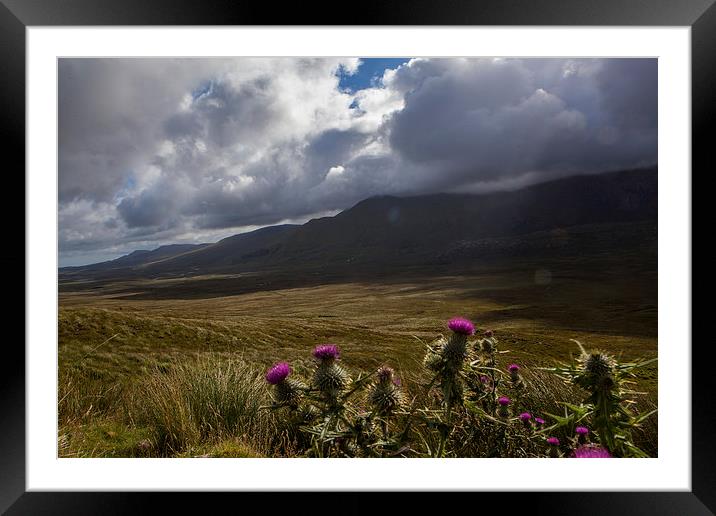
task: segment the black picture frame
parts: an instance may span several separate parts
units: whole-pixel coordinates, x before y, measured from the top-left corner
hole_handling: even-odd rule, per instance
[[[0,258],[5,271],[25,270],[24,229],[16,222],[19,206],[8,201],[8,197],[24,203],[25,182],[17,171],[25,169],[25,103],[19,100],[25,98],[25,29],[29,26],[138,25],[414,25],[691,26],[692,114],[692,170],[705,168],[712,153],[708,136],[716,122],[716,6],[713,0],[538,0],[366,1],[349,13],[337,6],[334,12],[322,4],[301,2],[276,5],[266,2],[231,0],[0,0],[0,142],[6,174],[6,200],[2,205],[7,237],[15,243],[14,252],[5,251]],[[495,501],[502,509],[554,514],[713,514],[716,509],[716,450],[712,438],[716,417],[710,394],[715,386],[708,355],[709,344],[692,339],[692,492],[533,493],[476,493],[460,495],[467,503]],[[25,354],[17,339],[6,339],[3,360],[0,420],[0,510],[12,514],[117,514],[145,512],[151,502],[161,502],[164,513],[180,507],[183,511],[208,510],[207,494],[25,492]],[[290,503],[292,513],[302,506],[303,493],[228,493],[212,495],[211,505],[222,500],[232,504],[233,510],[264,504],[269,495],[272,507]],[[327,507],[340,502],[339,514],[362,512],[369,509],[362,493],[334,494],[321,495]],[[425,508],[429,505],[423,493],[383,497],[379,511],[406,510],[406,497]],[[25,305],[14,298],[5,311],[5,324],[20,320]],[[20,275],[13,273],[4,284],[20,289]],[[691,343],[668,343],[685,346]]]

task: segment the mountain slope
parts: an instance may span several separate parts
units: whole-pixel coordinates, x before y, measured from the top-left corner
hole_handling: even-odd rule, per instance
[[[494,255],[507,256],[517,248],[536,255],[558,246],[562,252],[578,253],[586,246],[593,252],[595,246],[637,245],[655,240],[655,226],[657,218],[657,177],[656,168],[570,177],[515,190],[482,194],[438,194],[402,198],[385,196],[367,199],[333,217],[314,219],[301,226],[274,226],[231,237],[210,245],[158,261],[144,261],[131,269],[136,273],[152,277],[191,274],[221,273],[269,270],[319,270],[348,273],[363,268],[395,268],[484,259]],[[593,232],[611,233],[611,225],[620,225],[619,240],[591,236]],[[565,244],[566,228],[592,228],[577,232],[579,236]],[[650,228],[631,231],[629,224],[650,222]]]
[[[206,247],[156,263],[148,264],[142,268],[151,274],[186,273],[207,272],[219,270],[229,270],[236,266],[243,264],[263,261],[269,259],[277,251],[284,239],[301,227],[297,225],[281,225],[262,228],[257,230],[228,237]]]
[[[174,257],[188,252],[197,250],[212,244],[171,244],[158,247],[153,250],[136,250],[128,254],[112,260],[83,266],[73,266],[60,268],[60,272],[64,273],[83,272],[95,271],[96,272],[128,268],[140,266]]]
[[[589,224],[605,224],[657,220],[657,177],[655,169],[566,178],[514,191],[483,194],[443,194],[402,198],[386,196],[368,199],[333,217],[310,221],[285,240],[279,255],[287,260],[324,260],[328,263],[335,261],[390,263],[396,261],[418,264],[458,241],[525,235],[535,232]]]

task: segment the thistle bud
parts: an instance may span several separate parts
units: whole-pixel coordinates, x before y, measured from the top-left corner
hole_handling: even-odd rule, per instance
[[[557,458],[560,456],[559,449],[560,442],[558,438],[554,437],[549,437],[546,441],[549,446],[548,455],[553,458]]]
[[[428,350],[425,356],[423,361],[423,365],[429,370],[434,372],[438,372],[442,367],[443,362],[441,356],[431,350]]]
[[[369,396],[369,401],[375,410],[380,415],[387,416],[402,404],[402,394],[395,381],[394,372],[392,368],[383,365],[377,372],[378,382],[373,388]]]
[[[508,370],[511,376],[511,380],[514,384],[515,383],[519,382],[520,378],[519,374],[520,366],[516,364],[511,364],[508,366]]]
[[[587,437],[589,433],[589,429],[583,426],[579,426],[575,428],[575,432],[578,438],[578,442],[582,444],[583,444],[587,442]]]
[[[509,409],[508,407],[511,401],[509,397],[505,396],[500,396],[497,401],[499,405],[498,414],[502,417],[509,417]]]
[[[526,412],[519,414],[519,417],[520,420],[526,428],[531,428],[531,419],[532,417],[530,413]]]
[[[481,344],[482,351],[485,353],[492,353],[496,350],[494,344],[491,339],[487,338],[488,339],[482,339]]]
[[[606,354],[601,352],[593,352],[583,357],[582,362],[588,387],[592,389],[599,389],[605,391],[611,390],[615,386],[613,375],[615,363],[613,358]]]
[[[391,383],[394,378],[394,370],[388,366],[383,366],[378,369],[377,374],[378,379],[380,383]]]

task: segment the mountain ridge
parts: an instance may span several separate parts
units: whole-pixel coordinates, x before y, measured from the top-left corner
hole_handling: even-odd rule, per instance
[[[443,263],[448,255],[452,261],[466,259],[476,260],[491,254],[490,239],[515,240],[515,245],[501,243],[502,249],[518,248],[521,235],[541,234],[537,241],[532,237],[531,252],[539,253],[540,245],[547,249],[555,247],[551,232],[579,226],[602,228],[597,231],[609,231],[609,225],[657,221],[657,167],[652,168],[567,177],[512,190],[487,193],[443,193],[402,197],[384,195],[367,198],[334,216],[312,219],[304,224],[268,226],[254,231],[231,236],[212,244],[201,245],[163,258],[148,261],[145,254],[140,254],[134,264],[128,258],[137,252],[124,256],[124,267],[103,268],[89,266],[59,271],[77,275],[98,273],[139,275],[153,277],[242,272],[270,269],[353,269],[363,267],[394,267]],[[581,235],[580,245],[590,244],[588,237]],[[619,245],[631,245],[627,234]]]

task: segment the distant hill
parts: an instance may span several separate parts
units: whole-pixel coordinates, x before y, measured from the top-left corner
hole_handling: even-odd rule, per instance
[[[302,226],[296,225],[279,225],[266,227],[253,231],[236,235],[223,239],[216,243],[156,263],[149,263],[139,267],[148,274],[166,274],[170,273],[183,274],[200,273],[216,271],[224,271],[241,268],[243,264],[260,262],[271,259],[272,255],[280,248],[282,242],[292,233]]]
[[[112,260],[83,266],[73,266],[60,268],[61,272],[69,273],[87,271],[106,271],[129,268],[145,265],[158,261],[173,257],[211,245],[212,244],[172,244],[159,247],[153,250],[136,250],[128,254]]]
[[[657,169],[653,168],[592,175],[580,175],[539,184],[517,190],[479,194],[440,194],[409,197],[382,196],[367,199],[334,216],[312,220],[303,225],[272,226],[162,258],[147,259],[145,252],[134,258],[134,253],[113,262],[112,272],[152,277],[271,270],[323,270],[346,274],[365,268],[385,268],[456,263],[521,254],[536,255],[545,252],[579,253],[587,249],[591,252],[603,251],[605,246],[640,246],[644,241],[655,244],[657,214]],[[78,273],[92,275],[91,265]],[[602,236],[591,236],[595,231]]]

